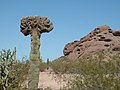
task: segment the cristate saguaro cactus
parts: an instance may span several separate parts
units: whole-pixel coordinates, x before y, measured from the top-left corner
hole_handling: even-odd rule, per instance
[[[27,16],[29,17],[25,17],[21,19],[21,27],[20,25],[21,31],[25,36],[30,35],[31,35],[31,45],[30,60],[30,66],[28,80],[28,86],[29,90],[37,90],[38,86],[39,74],[39,68],[40,52],[39,50],[40,46],[40,38],[41,34],[45,32],[49,32],[53,29],[53,25],[47,17],[33,16]]]

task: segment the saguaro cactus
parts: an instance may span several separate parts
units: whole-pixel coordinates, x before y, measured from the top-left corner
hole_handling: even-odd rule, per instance
[[[38,86],[39,74],[39,68],[40,52],[39,50],[40,46],[40,38],[41,34],[45,32],[49,32],[53,29],[53,25],[47,17],[33,16],[27,16],[29,17],[25,17],[21,19],[21,27],[20,25],[21,31],[25,36],[30,35],[31,35],[31,45],[30,60],[30,66],[28,80],[28,86],[29,90],[37,90]]]

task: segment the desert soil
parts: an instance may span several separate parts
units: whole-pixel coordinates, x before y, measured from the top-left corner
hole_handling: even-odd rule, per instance
[[[53,72],[40,72],[39,78],[39,82],[38,87],[41,88],[48,88],[48,87],[53,90],[60,90],[60,88],[64,88],[62,87],[66,86],[66,81],[63,81],[63,79],[59,77],[58,79],[58,75],[57,77]]]
[[[51,90],[59,90],[67,86],[69,81],[73,80],[73,76],[75,75],[65,74],[60,75],[58,74],[56,75],[55,73],[48,70],[47,70],[43,72],[40,72],[39,77],[38,89],[39,88],[41,90],[42,87],[42,90],[45,90],[43,89],[48,90],[50,89]],[[28,88],[28,80],[24,82],[22,86]]]

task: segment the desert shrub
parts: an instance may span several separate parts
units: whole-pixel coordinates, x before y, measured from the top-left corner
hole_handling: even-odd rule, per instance
[[[21,85],[26,78],[29,66],[28,63],[24,62],[24,63],[17,60],[16,61],[15,53],[17,52],[13,51],[13,52],[9,50],[2,50],[0,53],[0,90],[22,90],[21,87]]]
[[[43,72],[46,68],[47,70],[47,63],[41,61],[39,66],[40,72]]]
[[[106,58],[106,54],[102,52],[103,53],[98,53],[96,56],[87,58],[82,58],[78,60],[74,61],[76,60],[69,61],[69,62],[64,60],[60,61],[54,61],[51,63],[51,67],[52,67],[54,71],[62,74],[63,73],[74,74],[74,80],[70,80],[72,81],[68,83],[69,88],[70,87],[68,90],[119,90],[120,88],[120,58],[120,54],[115,54],[111,57],[110,58]],[[68,89],[64,89],[66,90]]]
[[[71,85],[72,87],[73,88],[69,90],[71,90],[75,89],[76,90],[119,90],[120,88],[120,83],[119,85],[120,81],[120,59],[119,61],[117,60],[113,60],[115,61],[103,62],[102,61],[100,62],[93,61],[88,63],[86,61],[86,63],[82,65],[81,70],[80,69],[81,73],[80,72],[79,76],[76,76],[74,81],[73,81]]]
[[[65,74],[63,73],[68,73],[69,70],[70,72],[69,68],[70,70],[72,65],[70,65],[71,61],[70,63],[69,59],[63,56],[49,63],[49,65],[57,75],[57,73],[61,74],[59,73]]]

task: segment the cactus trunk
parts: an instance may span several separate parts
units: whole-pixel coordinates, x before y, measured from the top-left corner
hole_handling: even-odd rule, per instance
[[[31,35],[31,45],[30,60],[30,66],[28,78],[28,86],[29,90],[37,90],[38,86],[39,76],[39,67],[40,53],[40,49],[39,51],[40,47],[40,33],[36,30],[32,30]]]
[[[31,35],[31,45],[30,60],[30,64],[29,75],[28,86],[29,90],[37,90],[39,77],[39,68],[40,52],[39,50],[40,46],[40,35],[43,33],[47,32],[47,33],[51,31],[53,29],[53,25],[47,17],[33,16],[30,16],[22,18],[20,27],[21,29],[21,31],[25,36],[30,35]]]

